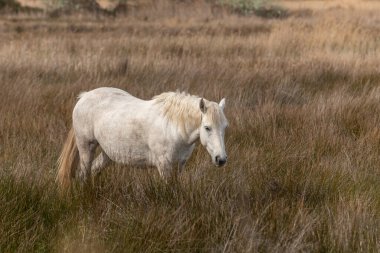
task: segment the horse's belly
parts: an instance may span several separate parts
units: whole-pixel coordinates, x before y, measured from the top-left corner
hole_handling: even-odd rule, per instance
[[[103,149],[109,157],[110,159],[118,163],[124,164],[139,165],[152,165],[150,151],[147,145],[145,145],[140,143],[136,143],[130,142],[131,143],[126,143],[122,145],[119,145],[118,148],[103,148],[102,146]]]
[[[130,112],[127,113],[119,114],[108,114],[95,123],[95,136],[98,142],[110,159],[118,163],[138,165],[151,165],[151,152],[148,143],[148,132],[146,127],[150,122],[143,123],[141,118]]]

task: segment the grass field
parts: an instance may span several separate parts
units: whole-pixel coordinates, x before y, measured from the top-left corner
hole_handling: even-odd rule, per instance
[[[318,8],[305,2],[299,7],[293,4],[286,19],[267,19],[254,16],[241,16],[218,10],[201,1],[167,4],[150,11],[137,10],[130,15],[115,17],[76,15],[49,18],[42,14],[9,14],[0,16],[0,252],[380,252],[380,27],[379,6],[374,2],[345,3],[327,8]],[[71,124],[71,113],[79,92],[102,86],[119,87],[138,97],[146,99],[165,91],[177,89],[218,101],[223,97],[227,98],[226,112],[230,125],[225,137],[229,160],[226,167],[216,169],[203,146],[196,148],[178,182],[166,186],[154,168],[138,169],[126,166],[112,165],[98,178],[93,193],[76,191],[69,199],[59,195],[55,182],[56,162]]]

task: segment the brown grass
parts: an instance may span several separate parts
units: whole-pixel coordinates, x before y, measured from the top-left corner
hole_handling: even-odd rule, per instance
[[[61,252],[292,252],[380,252],[380,72],[380,28],[377,9],[346,7],[307,11],[292,10],[290,17],[279,20],[216,14],[193,7],[191,13],[184,16],[177,5],[167,16],[165,11],[157,13],[152,22],[139,12],[127,17],[108,18],[85,15],[52,19],[36,15],[1,16],[0,24],[0,252],[56,251]],[[59,197],[55,181],[56,163],[71,124],[71,112],[79,92],[102,86],[120,87],[134,95],[146,99],[165,91],[178,89],[216,101],[227,97],[226,113],[230,123],[226,138],[229,161],[225,168],[215,169],[203,147],[197,148],[178,182],[168,186],[160,179],[156,170],[113,165],[98,178],[94,192],[78,191],[69,199]]]

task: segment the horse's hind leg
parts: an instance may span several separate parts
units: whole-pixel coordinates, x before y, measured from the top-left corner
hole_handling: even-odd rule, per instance
[[[91,177],[91,166],[93,159],[96,147],[97,147],[97,143],[96,142],[84,141],[77,141],[77,143],[80,159],[80,171],[79,176],[82,182],[88,184]]]
[[[110,160],[110,159],[104,151],[102,150],[101,152],[96,158],[93,162],[91,168],[91,172],[93,176],[95,176],[99,174],[103,168],[104,168],[109,164]]]

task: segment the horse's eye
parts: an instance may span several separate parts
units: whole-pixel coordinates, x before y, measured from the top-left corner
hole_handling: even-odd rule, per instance
[[[207,126],[205,126],[205,130],[209,132],[210,130],[211,132],[211,128]]]

